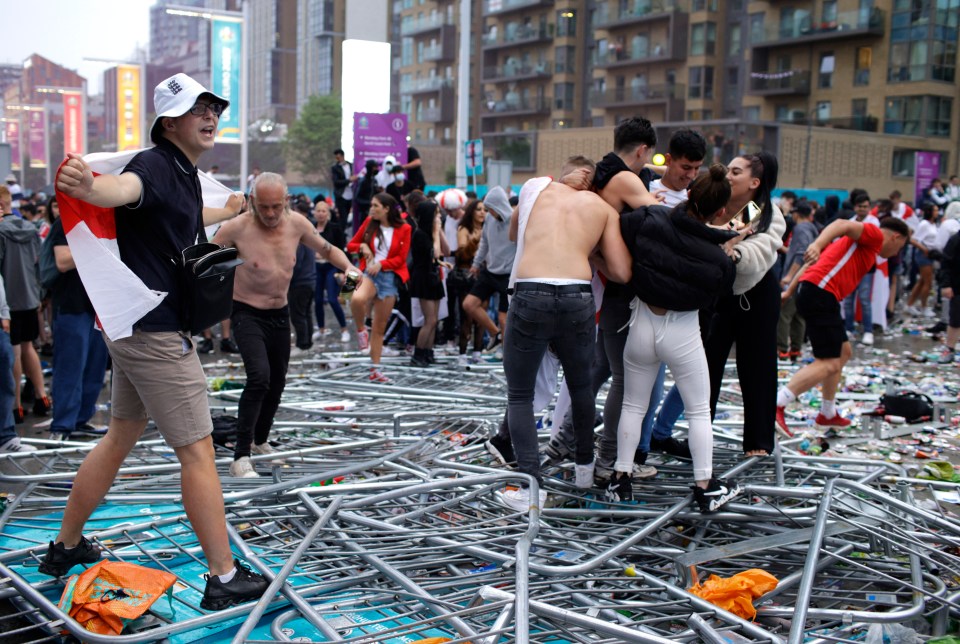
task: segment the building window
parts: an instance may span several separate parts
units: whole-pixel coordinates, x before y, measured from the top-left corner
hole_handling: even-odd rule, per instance
[[[688,98],[698,98],[709,99],[713,98],[713,67],[708,66],[706,67],[690,67],[689,72],[689,85]]]
[[[788,105],[783,104],[779,104],[775,106],[775,110],[774,119],[779,122],[790,122],[790,110]]]
[[[832,80],[835,67],[835,57],[833,52],[821,53],[819,72],[818,87],[822,89],[827,89],[832,88]]]
[[[923,115],[923,96],[906,96],[906,97],[887,98],[885,112],[884,132],[888,134],[898,134],[921,135],[921,123]]]
[[[837,23],[837,4],[836,0],[824,0],[822,7],[822,19],[821,23],[823,28],[835,28]]]
[[[575,73],[576,48],[572,46],[562,46],[555,49],[555,68],[556,73]]]
[[[576,37],[576,11],[572,9],[565,9],[557,12],[557,37]]]
[[[856,49],[854,76],[854,86],[865,86],[869,85],[870,79],[870,68],[872,64],[872,47],[860,47]]]
[[[912,177],[915,173],[915,158],[916,150],[896,149],[893,151],[892,175],[898,177]]]
[[[704,11],[717,12],[718,8],[718,0],[693,0],[692,3],[691,10],[695,12],[700,11]]]
[[[690,55],[694,56],[711,55],[715,54],[716,34],[716,23],[709,22],[698,23],[691,26],[691,40]]]
[[[733,96],[737,93],[739,84],[739,67],[732,67],[727,69],[727,88]]]
[[[761,115],[761,108],[758,106],[747,106],[743,108],[743,117],[746,121],[751,122],[756,122],[760,121]]]
[[[742,49],[742,43],[741,39],[742,35],[742,28],[740,24],[731,25],[728,34],[728,56],[740,56]]]
[[[927,105],[926,132],[927,136],[948,137],[951,135],[950,128],[951,122],[950,120],[952,108],[952,98],[947,97],[927,96]]]
[[[558,83],[554,85],[555,109],[560,110],[570,110],[574,109],[575,84],[571,83]]]
[[[865,117],[867,116],[867,99],[861,99],[853,99],[851,103],[851,114],[855,119]]]
[[[764,20],[766,16],[765,12],[751,14],[749,18],[750,30],[750,42],[753,44],[764,42],[765,38]]]
[[[955,35],[953,40],[948,40],[944,41],[938,40],[933,42],[933,53],[931,59],[932,65],[931,76],[933,80],[942,81],[953,83],[955,78],[955,71],[957,55],[957,43]],[[955,19],[960,15],[960,10],[953,14]],[[957,31],[955,27],[952,32],[956,35]]]
[[[927,69],[929,44],[926,40],[921,41],[893,43],[890,48],[888,75],[888,82],[894,83],[898,82],[921,81],[927,79]]]
[[[818,101],[816,105],[816,122],[823,123],[829,122],[831,118],[832,107],[830,101]]]

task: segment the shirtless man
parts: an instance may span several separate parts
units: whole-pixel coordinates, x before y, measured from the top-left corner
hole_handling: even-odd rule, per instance
[[[585,488],[593,485],[593,434],[594,406],[589,368],[593,357],[595,308],[590,286],[592,256],[599,249],[605,271],[610,277],[624,282],[629,280],[631,259],[620,234],[618,213],[594,193],[575,189],[543,177],[529,180],[521,191],[517,215],[513,218],[511,234],[517,238],[517,253],[510,279],[512,290],[504,347],[504,366],[508,388],[508,430],[520,471],[541,481],[536,430],[532,405],[536,375],[548,344],[554,348],[564,369],[571,396],[577,445],[575,461],[577,485]],[[540,489],[538,500],[531,499],[529,487],[503,492],[503,502],[509,507],[525,513],[533,503],[543,507],[547,493]]]
[[[303,243],[342,271],[360,277],[343,252],[322,238],[306,218],[287,209],[287,182],[278,174],[266,172],[259,175],[251,193],[252,210],[224,224],[212,239],[215,243],[236,247],[245,263],[237,269],[231,318],[233,333],[243,359],[247,380],[239,402],[237,443],[229,474],[236,477],[252,478],[258,476],[250,460],[250,454],[269,454],[273,451],[267,439],[284,387],[290,352],[290,326],[287,302],[287,295],[294,268],[298,244]]]

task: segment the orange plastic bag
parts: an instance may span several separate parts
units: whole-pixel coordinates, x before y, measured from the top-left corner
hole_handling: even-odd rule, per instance
[[[59,602],[59,607],[91,632],[108,635],[119,635],[126,624],[142,615],[158,599],[165,593],[169,594],[177,576],[167,572],[124,562],[102,560],[81,574],[70,577]]]
[[[749,569],[725,579],[713,574],[702,584],[699,583],[689,589],[689,592],[745,619],[754,620],[756,616],[756,610],[753,604],[753,600],[774,589],[778,584],[778,580],[768,572],[758,569]]]

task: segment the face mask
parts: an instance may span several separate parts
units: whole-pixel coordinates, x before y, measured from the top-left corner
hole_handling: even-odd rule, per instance
[[[396,183],[397,182],[401,182],[405,180],[405,174],[403,173],[399,173],[394,175]]]

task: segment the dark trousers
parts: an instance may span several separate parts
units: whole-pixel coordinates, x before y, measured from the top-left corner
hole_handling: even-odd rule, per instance
[[[339,301],[340,287],[335,278],[335,273],[339,270],[332,264],[325,262],[316,264],[317,275],[316,279],[314,300],[317,325],[322,328],[326,328],[325,319],[324,303],[329,304],[342,330],[347,326],[344,312]]]
[[[53,399],[53,409],[51,431],[72,432],[78,425],[88,422],[96,412],[96,404],[103,386],[108,354],[101,332],[94,327],[94,313],[63,314],[54,310],[53,330],[57,343],[54,348],[52,393]]]
[[[343,199],[342,197],[335,197],[335,204],[339,217],[342,222],[345,222],[351,210],[352,204],[352,200]]]
[[[553,347],[561,362],[570,392],[576,442],[575,463],[587,464],[593,461],[593,438],[594,402],[591,385],[591,364],[594,348],[594,329],[595,307],[589,287],[580,290],[579,285],[557,286],[538,283],[518,283],[510,304],[504,340],[503,359],[508,391],[507,428],[515,452],[519,470],[541,481],[537,434],[534,417],[533,402],[536,376],[548,345]]]
[[[736,343],[736,360],[744,407],[743,451],[762,450],[772,453],[774,446],[777,386],[777,328],[780,310],[780,287],[772,271],[768,271],[758,284],[744,294],[724,296],[718,300],[705,346],[711,385],[711,417],[715,416],[725,364],[733,344]]]
[[[238,435],[234,459],[250,455],[251,440],[257,444],[266,443],[284,388],[290,353],[289,331],[290,323],[287,307],[269,310],[261,310],[234,300],[231,318],[233,337],[239,347],[247,378],[239,403],[238,416]]]
[[[288,292],[289,315],[296,337],[296,346],[301,349],[309,349],[312,345],[313,324],[312,315],[312,309],[315,287],[314,282],[309,284],[291,285]]]

